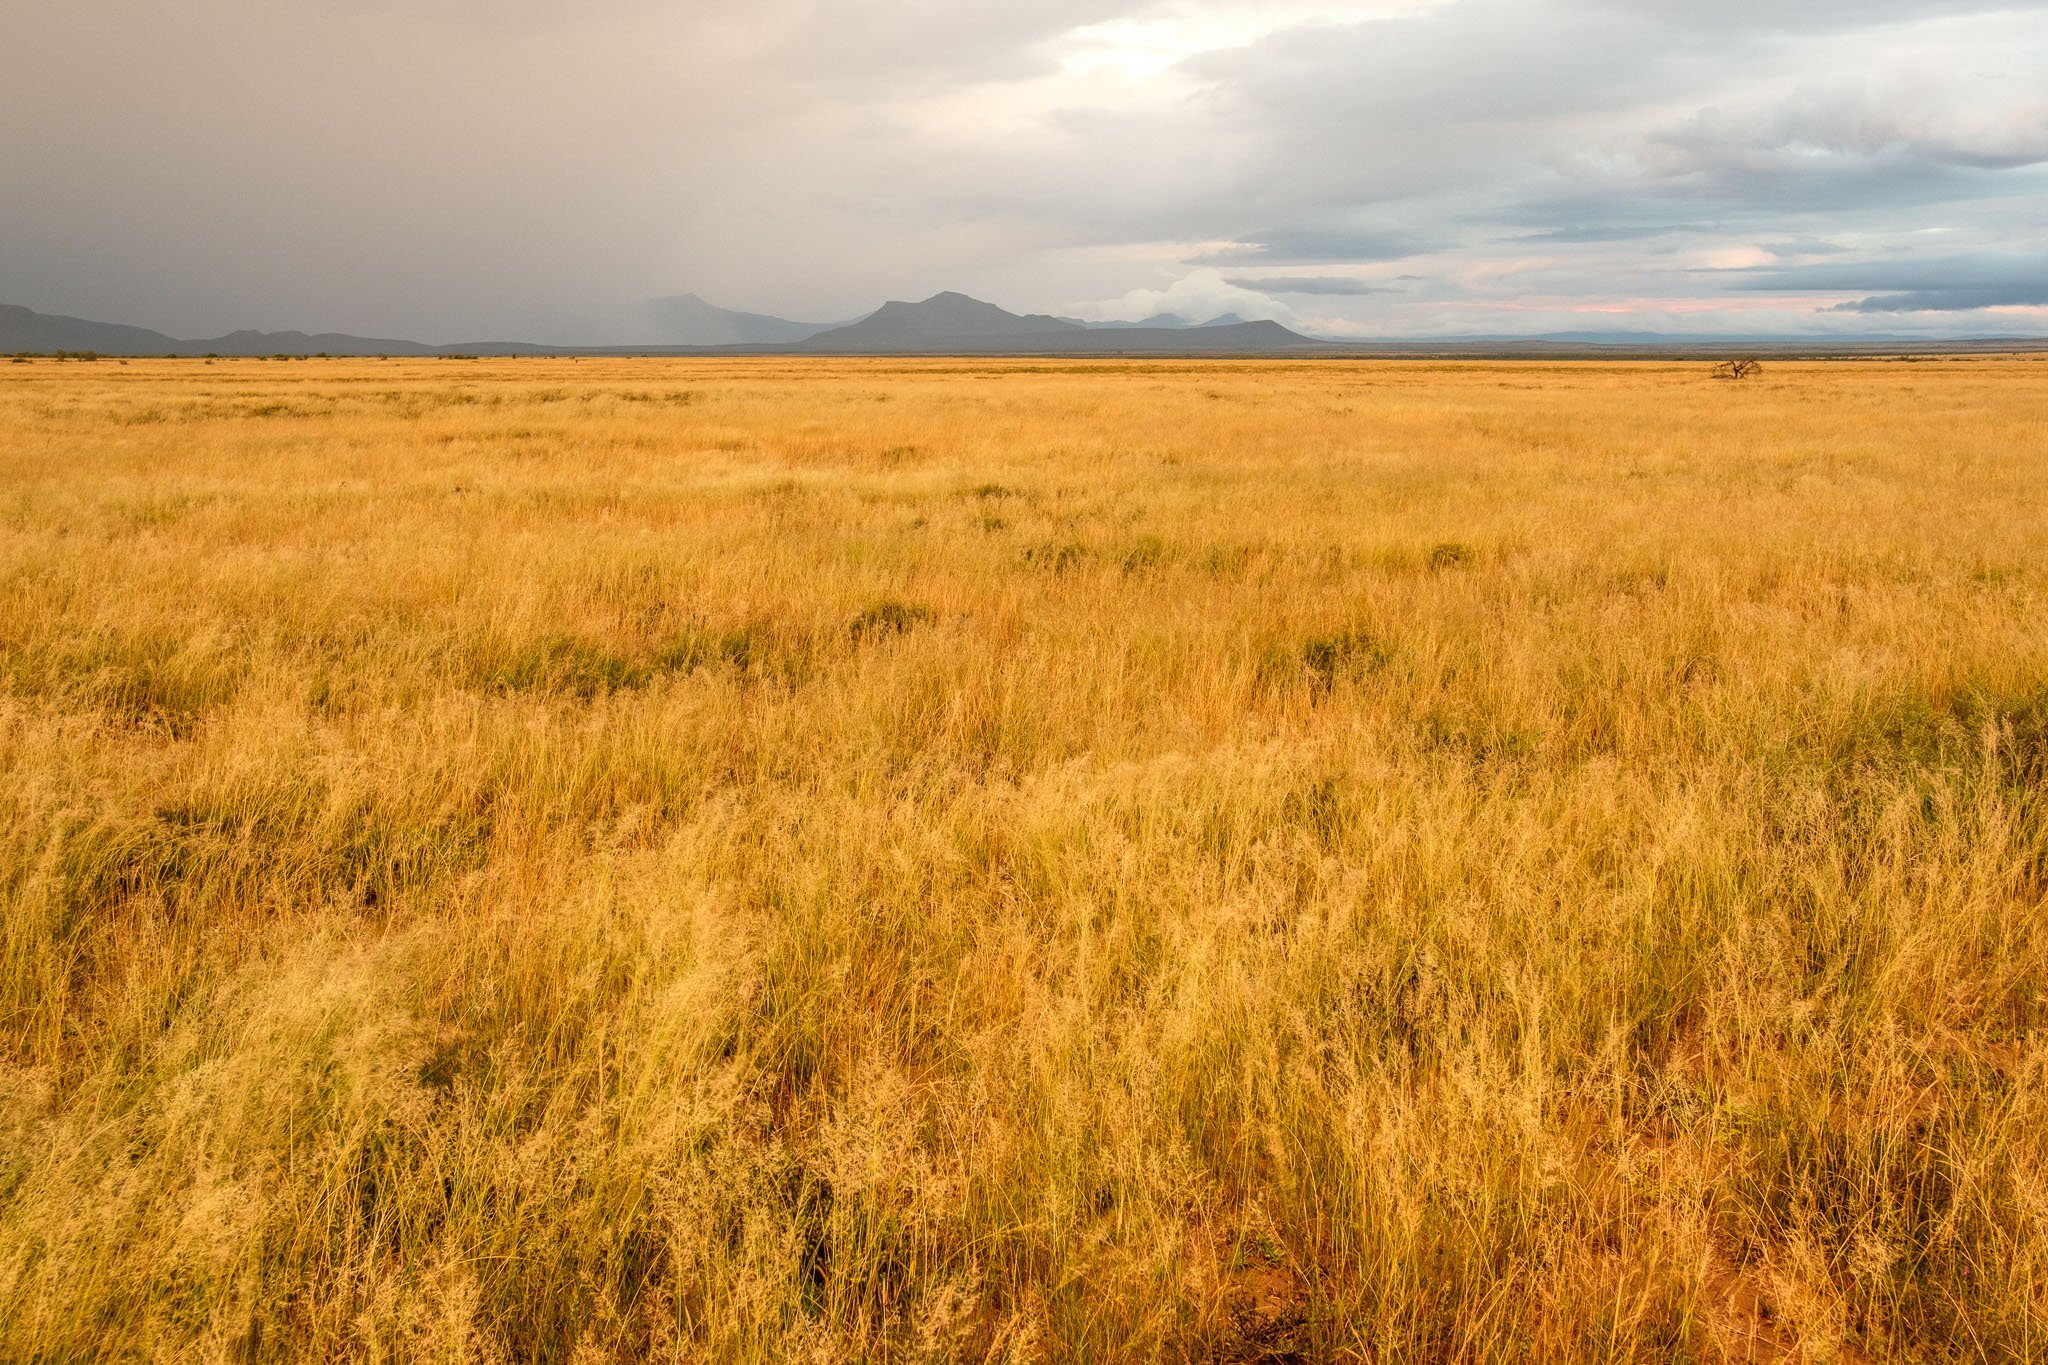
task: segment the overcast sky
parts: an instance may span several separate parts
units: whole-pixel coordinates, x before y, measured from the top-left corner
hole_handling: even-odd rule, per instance
[[[245,326],[456,340],[632,341],[652,336],[647,300],[689,290],[727,306],[822,322],[951,288],[1015,309],[1100,318],[1235,311],[1331,334],[1434,335],[1625,329],[1718,333],[1863,332],[1983,335],[2048,332],[2048,4],[1956,0],[820,0],[0,0],[0,301],[202,337]]]

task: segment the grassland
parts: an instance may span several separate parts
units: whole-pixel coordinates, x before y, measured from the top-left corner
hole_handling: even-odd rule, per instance
[[[1785,365],[1733,386],[1695,365],[759,362],[167,362],[0,366],[0,1359],[447,1360],[2048,1360],[2048,361]]]

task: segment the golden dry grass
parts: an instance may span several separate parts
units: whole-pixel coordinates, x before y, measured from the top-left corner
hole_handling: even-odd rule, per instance
[[[2048,362],[1785,364],[1731,387],[1688,365],[763,362],[153,362],[0,366],[0,1359],[1005,1360],[2044,1359],[2048,1337]]]

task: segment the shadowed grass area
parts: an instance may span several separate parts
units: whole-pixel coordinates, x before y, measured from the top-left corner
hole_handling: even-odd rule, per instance
[[[0,380],[0,1358],[881,1361],[2033,1359],[2048,1339],[2048,494],[2042,361],[1779,365],[1735,391],[1694,366],[752,360],[27,364]]]

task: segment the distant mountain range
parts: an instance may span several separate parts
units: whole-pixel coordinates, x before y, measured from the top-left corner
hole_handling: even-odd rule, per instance
[[[658,300],[649,309],[663,340],[651,344],[616,346],[552,346],[527,343],[468,342],[445,345],[327,333],[239,331],[211,339],[181,339],[144,328],[39,313],[20,306],[0,305],[0,354],[95,353],[112,356],[342,356],[783,354],[798,355],[1169,355],[1220,354],[1523,356],[1714,354],[1733,351],[1766,354],[1874,354],[2048,349],[2048,338],[1937,339],[1897,337],[1839,339],[1681,337],[1640,332],[1566,333],[1543,337],[1481,337],[1339,342],[1305,336],[1272,321],[1248,321],[1231,314],[1198,323],[1167,313],[1132,323],[1099,323],[1039,314],[1019,315],[957,292],[944,292],[918,302],[891,301],[851,323],[813,324],[720,308],[691,293]]]
[[[437,347],[407,340],[369,338],[333,333],[238,331],[211,339],[187,340],[139,327],[42,314],[20,306],[0,304],[0,353],[92,352],[112,356],[266,356],[270,355],[429,356],[464,353],[517,354],[552,354],[557,348],[516,343],[479,343]]]
[[[893,332],[916,332],[928,336],[1024,336],[1064,330],[1059,323],[1095,330],[1164,329],[1179,330],[1243,323],[1246,319],[1229,313],[1199,323],[1173,313],[1163,313],[1137,321],[1104,322],[1040,315],[1017,316],[957,293],[939,294],[918,304],[892,303],[877,311],[886,315],[873,327],[849,336],[854,341]],[[796,344],[827,333],[838,333],[878,317],[874,312],[840,322],[815,323],[723,308],[691,293],[654,300],[648,309],[657,342],[672,346],[739,346]]]
[[[1324,345],[1271,322],[1246,322],[1233,316],[1197,326],[1167,315],[1137,324],[1094,324],[1044,315],[1018,315],[953,291],[918,302],[893,301],[853,322],[813,324],[720,308],[691,293],[657,300],[649,308],[662,340],[642,346],[555,347],[528,343],[468,342],[445,345],[327,333],[240,331],[211,339],[181,339],[144,328],[39,313],[17,306],[0,304],[0,353],[94,352],[114,356],[371,356],[750,353],[847,354],[1266,352]]]
[[[917,303],[891,301],[860,322],[815,334],[791,348],[806,353],[883,354],[1099,354],[1212,352],[1245,353],[1309,349],[1327,345],[1271,322],[1235,321],[1192,327],[1176,319],[1174,323],[1101,326],[1041,314],[1018,315],[960,293],[943,292]]]

